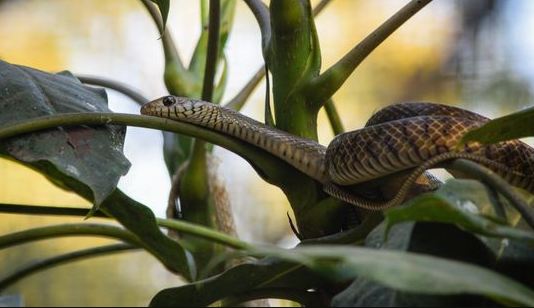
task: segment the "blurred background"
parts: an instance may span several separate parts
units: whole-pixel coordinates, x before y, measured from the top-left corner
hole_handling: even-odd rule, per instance
[[[532,105],[534,79],[534,39],[530,32],[534,27],[534,0],[490,0],[444,1],[435,0],[396,32],[363,63],[334,97],[347,130],[361,128],[369,117],[380,108],[396,102],[412,100],[438,102],[460,106],[494,118]],[[0,60],[53,72],[68,70],[78,74],[101,76],[125,82],[151,99],[167,94],[163,83],[163,55],[157,29],[138,0],[58,0],[50,1],[28,0],[0,0]],[[101,257],[48,270],[20,281],[2,294],[20,294],[26,305],[115,305],[145,305],[159,289],[180,284],[180,279],[169,273],[151,256],[142,252],[130,252],[114,256]],[[219,174],[228,189],[239,236],[246,241],[274,243],[286,247],[295,244],[286,216],[290,209],[287,201],[279,189],[262,181],[245,161],[224,149],[215,148]],[[388,0],[334,0],[316,20],[323,58],[323,69],[328,67],[408,1]],[[164,217],[170,182],[162,157],[161,132],[129,127],[124,152],[133,164],[130,172],[119,182],[119,187],[133,198],[151,207],[157,216]],[[40,175],[16,163],[0,159],[0,203],[89,207],[88,203],[76,195],[57,188]],[[225,51],[229,60],[229,80],[224,102],[233,97],[262,64],[259,30],[252,15],[244,4],[238,1],[234,25]],[[43,257],[109,242],[91,238],[71,238],[42,241],[0,251],[0,277],[9,273],[17,266]],[[168,26],[186,63],[191,55],[200,31],[199,2],[187,0],[172,0]],[[57,218],[0,214],[0,234],[56,223],[80,222],[81,218]],[[264,86],[262,82],[242,112],[262,121]],[[138,113],[138,106],[120,94],[108,90],[110,108],[117,112]],[[325,116],[321,113],[319,122],[320,142],[326,146],[333,136]]]

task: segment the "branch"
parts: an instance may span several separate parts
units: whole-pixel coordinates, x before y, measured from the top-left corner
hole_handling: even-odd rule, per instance
[[[471,161],[463,159],[456,159],[448,164],[447,168],[450,168],[458,170],[474,176],[478,178],[483,182],[502,194],[506,198],[510,201],[510,202],[518,211],[529,226],[534,229],[534,213],[530,212],[529,206],[522,198],[515,193],[509,183],[489,169]]]
[[[79,75],[75,75],[82,83],[87,84],[108,88],[116,91],[128,97],[137,103],[137,104],[142,105],[150,101],[137,91],[128,86],[127,84],[110,79],[95,76]]]
[[[18,204],[0,204],[0,213],[20,214],[31,215],[37,215],[70,216],[75,216],[86,217],[90,209],[65,207],[45,206],[22,205]],[[101,211],[96,211],[91,217],[106,218],[112,218],[107,215]]]
[[[86,236],[90,235],[118,239],[135,246],[144,247],[145,245],[139,241],[137,237],[130,232],[124,229],[118,227],[100,224],[76,223],[78,224],[65,224],[35,228],[0,236],[0,250],[8,247],[22,244],[34,241],[52,238],[71,236]]]
[[[411,1],[370,34],[350,51],[340,60],[322,74],[312,80],[306,87],[305,94],[306,92],[310,102],[317,105],[323,105],[338,90],[357,67],[370,53],[396,30],[410,18],[425,6],[433,0],[411,0]]]
[[[260,82],[265,76],[265,70],[263,66],[257,70],[257,71],[240,92],[233,98],[227,103],[223,106],[238,111],[242,108],[249,97]]]
[[[208,37],[206,61],[203,83],[202,94],[201,99],[205,101],[212,101],[215,75],[218,59],[219,38],[220,26],[220,0],[209,0],[209,24]]]
[[[325,103],[324,108],[332,128],[333,133],[336,135],[343,133],[345,130],[340,117],[335,107],[334,103],[332,99],[330,99]]]
[[[156,218],[156,221],[159,226],[163,227],[209,240],[222,244],[226,246],[238,249],[247,249],[250,245],[233,237],[200,225],[190,223],[180,220]],[[15,205],[11,204],[0,204],[0,212],[5,213],[43,215],[54,215],[75,216],[84,217],[88,210],[80,208],[61,207],[41,206]],[[102,214],[101,218],[112,218]]]
[[[126,251],[139,249],[140,248],[127,244],[115,244],[104,246],[91,248],[77,251],[53,257],[28,264],[18,269],[13,273],[0,280],[0,290],[2,290],[24,278],[37,272],[59,265],[88,258]]]

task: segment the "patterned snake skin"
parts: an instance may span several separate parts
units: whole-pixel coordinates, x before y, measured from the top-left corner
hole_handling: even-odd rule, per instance
[[[148,103],[141,108],[141,113],[190,123],[211,129],[232,136],[261,148],[287,162],[302,172],[323,183],[325,191],[331,195],[354,205],[373,210],[381,210],[400,204],[404,199],[410,187],[425,170],[448,160],[459,158],[469,159],[484,165],[500,175],[511,184],[525,189],[534,193],[534,149],[519,141],[514,140],[492,145],[483,146],[477,143],[470,143],[459,149],[455,148],[464,133],[485,123],[488,119],[475,113],[458,108],[443,105],[427,103],[407,103],[394,105],[384,108],[371,117],[365,128],[337,135],[327,148],[314,141],[298,137],[265,125],[231,110],[207,102],[172,96],[166,96]],[[383,202],[370,201],[357,196],[349,190],[350,186],[396,173],[405,170],[413,170],[393,199]]]

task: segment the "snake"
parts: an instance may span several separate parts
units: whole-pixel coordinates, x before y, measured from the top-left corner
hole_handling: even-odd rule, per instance
[[[367,122],[364,128],[337,135],[326,147],[316,141],[297,136],[262,123],[231,109],[205,101],[169,95],[147,102],[141,108],[141,114],[193,124],[238,139],[263,150],[288,163],[293,167],[322,184],[325,192],[335,198],[365,209],[378,211],[399,205],[404,201],[411,187],[425,171],[455,159],[467,159],[483,165],[502,177],[512,185],[534,193],[534,149],[519,140],[512,140],[486,145],[476,142],[469,142],[459,146],[459,142],[465,133],[486,123],[489,119],[476,113],[460,108],[436,103],[414,102],[394,104],[377,111]],[[352,188],[367,182],[402,173],[406,174],[400,187],[393,197],[387,200],[374,200],[360,196]]]

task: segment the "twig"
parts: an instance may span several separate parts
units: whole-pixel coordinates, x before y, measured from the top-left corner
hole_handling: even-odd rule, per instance
[[[80,75],[75,75],[82,83],[87,84],[108,88],[116,91],[128,97],[137,103],[137,104],[142,105],[149,101],[141,94],[137,91],[128,86],[127,84],[117,81],[101,77],[94,76]]]
[[[69,236],[88,236],[88,235],[105,237],[118,239],[130,244],[141,247],[146,247],[135,235],[128,231],[118,227],[100,224],[78,223],[76,224],[65,224],[35,228],[0,236],[0,249],[22,244],[38,240]]]
[[[266,49],[269,44],[271,37],[271,32],[270,15],[268,7],[260,0],[245,0],[245,2],[248,6],[252,12],[256,19],[260,28],[262,39],[262,49],[265,57],[266,53]]]
[[[163,227],[209,240],[231,247],[238,249],[248,249],[250,245],[236,238],[203,226],[179,220],[156,218],[156,221],[159,226]],[[19,214],[37,214],[35,210],[36,207],[41,208],[39,215],[63,215],[84,217],[87,213],[87,209],[77,208],[56,207],[44,206],[9,205],[0,204],[0,212],[14,213]],[[21,210],[13,210],[13,207],[19,207]],[[112,227],[123,231],[125,230],[116,227]],[[91,225],[89,224],[78,224],[81,225]],[[107,217],[103,216],[103,218],[110,218],[112,217]]]
[[[332,130],[334,132],[334,136],[343,133],[345,130],[340,117],[335,107],[334,103],[332,99],[329,99],[325,104],[324,106],[326,114],[329,120]]]
[[[205,101],[211,101],[213,96],[214,82],[216,69],[218,60],[218,56],[220,24],[220,0],[209,0],[209,24],[208,37],[206,61],[203,83],[201,99]]]
[[[136,250],[140,248],[127,244],[114,244],[105,246],[90,248],[56,256],[28,264],[18,269],[13,273],[0,280],[0,291],[24,278],[37,272],[59,265],[88,258],[132,250]]]
[[[323,73],[310,82],[307,86],[308,99],[311,102],[318,105],[324,104],[341,86],[358,66],[370,53],[396,30],[410,18],[425,6],[433,0],[412,0],[386,21],[352,49],[345,56]]]

